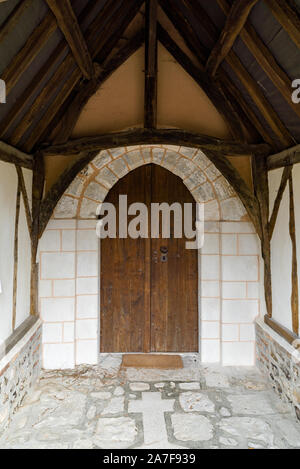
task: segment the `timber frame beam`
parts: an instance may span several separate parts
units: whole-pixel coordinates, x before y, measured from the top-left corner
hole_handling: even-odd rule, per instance
[[[64,35],[76,61],[86,79],[91,79],[94,75],[94,68],[90,54],[85,40],[82,33],[76,16],[71,5],[70,0],[45,0],[55,16],[59,27]]]
[[[145,33],[145,85],[144,128],[156,128],[157,124],[157,22],[158,0],[146,0]]]
[[[258,0],[235,0],[228,14],[225,26],[217,43],[209,56],[206,66],[206,70],[210,76],[214,77],[220,65],[229,53],[232,48],[235,41],[242,30],[252,9],[256,4]]]
[[[15,165],[29,169],[33,169],[33,156],[22,152],[16,148],[1,141],[0,142],[0,161],[2,161],[15,164]]]
[[[213,137],[179,129],[142,129],[136,128],[136,129],[120,132],[115,132],[101,135],[94,137],[87,137],[71,140],[64,144],[58,145],[51,145],[40,150],[45,155],[71,155],[78,154],[82,152],[99,151],[106,149],[132,145],[152,144],[156,143],[163,144],[172,144],[213,151],[225,156],[233,156],[250,155],[254,154],[260,157],[265,157],[270,153],[270,148],[268,144],[249,144],[224,140]]]
[[[300,162],[300,145],[297,145],[293,147],[276,154],[272,155],[269,156],[268,159],[267,163],[269,172],[271,170],[278,169],[284,167],[291,166]]]

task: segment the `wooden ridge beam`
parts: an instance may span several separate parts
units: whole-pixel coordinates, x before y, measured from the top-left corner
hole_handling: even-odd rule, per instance
[[[206,63],[206,71],[210,76],[214,77],[220,65],[226,57],[232,48],[235,41],[241,32],[245,24],[252,9],[256,4],[258,0],[235,0],[230,9],[228,14],[224,28],[218,41],[212,51]]]
[[[69,0],[46,0],[49,7],[55,16],[59,27],[63,34],[72,52],[76,62],[85,78],[90,79],[94,76],[94,69],[91,56],[88,49],[86,42],[83,35],[76,16]]]
[[[271,52],[259,36],[254,28],[249,21],[248,21],[240,33],[241,38],[258,63],[281,94],[294,112],[300,117],[300,106],[292,102],[291,95],[291,79],[280,66]],[[230,3],[226,0],[217,0],[218,4],[226,15],[230,10]]]
[[[270,150],[269,146],[265,144],[248,144],[228,141],[200,134],[179,129],[141,129],[137,128],[129,131],[110,133],[93,137],[86,137],[72,140],[64,144],[45,147],[42,151],[44,155],[50,154],[55,155],[71,155],[86,152],[132,145],[146,144],[150,143],[171,144],[180,145],[218,152],[219,154],[232,156],[249,155],[255,154],[259,156],[266,156]]]
[[[0,141],[0,161],[2,161],[14,164],[28,169],[32,169],[33,167],[33,159],[32,155],[31,155],[24,153],[10,145],[9,145],[4,142]]]
[[[296,164],[300,162],[300,145],[297,145],[293,147],[276,154],[272,155],[269,156],[267,162],[268,170],[272,170]]]
[[[144,128],[156,128],[157,124],[157,24],[158,4],[158,0],[146,0],[145,31],[145,90],[144,113]]]
[[[267,5],[271,10],[273,14],[276,19],[286,31],[289,35],[298,48],[300,50],[300,17],[294,9],[288,4],[286,0],[265,0]]]

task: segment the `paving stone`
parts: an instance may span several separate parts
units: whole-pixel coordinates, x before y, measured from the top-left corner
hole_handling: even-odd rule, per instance
[[[103,400],[107,400],[111,398],[112,396],[113,395],[109,392],[93,392],[92,394],[91,392],[91,397],[97,399]]]
[[[155,388],[159,389],[163,389],[165,387],[165,383],[157,383],[153,385],[155,386]]]
[[[179,384],[179,388],[183,390],[199,390],[200,388],[200,384],[196,382],[192,382],[190,383],[181,383]]]
[[[257,440],[262,442],[269,446],[273,445],[274,441],[274,436],[271,429],[270,425],[262,419],[249,417],[231,417],[229,418],[223,419],[217,424],[221,430],[233,436],[238,437],[244,439]]]
[[[96,430],[96,434],[93,439],[93,443],[97,446],[104,449],[122,449],[130,447],[134,442],[138,433],[137,428],[135,422],[132,418],[126,417],[120,417],[118,418],[103,418],[99,419]]]
[[[113,414],[119,414],[123,412],[124,410],[124,397],[113,397],[105,408],[102,414],[104,415]]]
[[[123,396],[125,393],[124,389],[120,386],[116,388],[114,392],[114,396],[120,397],[118,396]]]
[[[276,410],[272,407],[268,398],[265,393],[254,393],[256,394],[230,395],[227,398],[231,404],[232,409],[235,414],[260,415],[268,415],[276,413]]]
[[[227,417],[231,416],[231,412],[227,409],[228,408],[222,407],[219,412],[221,416],[226,417]]]
[[[130,389],[133,391],[148,391],[150,389],[150,385],[147,383],[134,383],[130,384]]]
[[[221,444],[225,446],[229,446],[234,447],[238,445],[238,442],[232,438],[228,438],[220,437],[219,441],[220,443]]]
[[[215,406],[213,402],[208,398],[208,396],[202,393],[187,392],[181,394],[179,398],[180,404],[182,408],[185,412],[207,412],[211,413],[215,411]]]
[[[207,441],[213,438],[213,426],[207,417],[199,415],[186,415],[178,413],[173,414],[171,419],[175,438],[181,441]]]

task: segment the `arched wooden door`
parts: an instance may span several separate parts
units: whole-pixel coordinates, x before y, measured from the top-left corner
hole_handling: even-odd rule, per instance
[[[186,352],[198,352],[198,250],[186,250],[186,238],[174,239],[173,226],[171,226],[171,239],[118,239],[101,239],[101,310],[100,341],[102,353]],[[195,206],[195,202],[182,180],[165,169],[156,165],[148,165],[136,169],[118,182],[109,193],[106,201],[115,205],[118,214],[119,195],[128,195],[128,205],[137,202],[142,202],[148,206],[150,224],[151,203],[191,203]]]

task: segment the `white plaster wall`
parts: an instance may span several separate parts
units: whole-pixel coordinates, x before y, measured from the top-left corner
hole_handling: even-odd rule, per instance
[[[294,192],[295,208],[296,231],[297,252],[298,268],[298,273],[299,291],[300,293],[300,164],[294,166],[293,173]]]
[[[0,294],[0,345],[12,332],[12,311],[13,289],[13,274],[14,242],[14,234],[16,203],[17,181],[16,170],[14,166],[0,161],[0,279],[2,286],[2,294]]]
[[[271,244],[272,280],[273,302],[273,318],[292,331],[291,296],[291,279],[292,257],[292,247],[289,232],[289,189],[287,184],[281,204]],[[274,202],[280,185],[283,169],[269,172],[270,198],[270,213],[272,213]],[[299,196],[299,190],[296,182],[295,187]],[[297,209],[297,217],[299,221],[299,206]],[[294,201],[297,208],[297,198],[297,194]],[[298,224],[299,229],[297,231],[299,236],[300,225]],[[296,166],[295,170],[299,173],[299,170]]]
[[[21,198],[20,214],[18,236],[19,236],[18,263],[18,278],[17,297],[16,328],[28,317],[30,309],[30,289],[31,267],[31,243],[25,212],[23,198]],[[23,169],[23,173],[29,201],[31,208],[32,180],[32,172],[29,170]]]
[[[9,337],[12,332],[12,313],[13,291],[14,246],[15,215],[16,211],[17,175],[15,166],[0,161],[0,278],[2,285],[2,294],[0,294],[0,344]],[[30,271],[31,265],[30,252],[31,248],[29,235],[23,202],[21,197],[21,206],[19,224],[19,253],[18,276],[17,309],[16,326],[20,325],[29,315],[30,289]],[[31,193],[32,173],[28,170],[23,170],[24,177],[29,196]]]
[[[69,368],[82,364],[97,364],[99,352],[100,301],[99,254],[100,242],[96,235],[96,220],[56,220],[52,219],[49,224],[40,243],[39,253],[40,265],[40,306],[43,323],[43,365],[46,369]],[[205,243],[200,255],[200,268],[199,277],[201,286],[199,291],[200,349],[202,363],[221,363],[225,365],[252,366],[255,362],[255,341],[254,324],[260,310],[260,270],[259,241],[250,222],[206,222]]]

